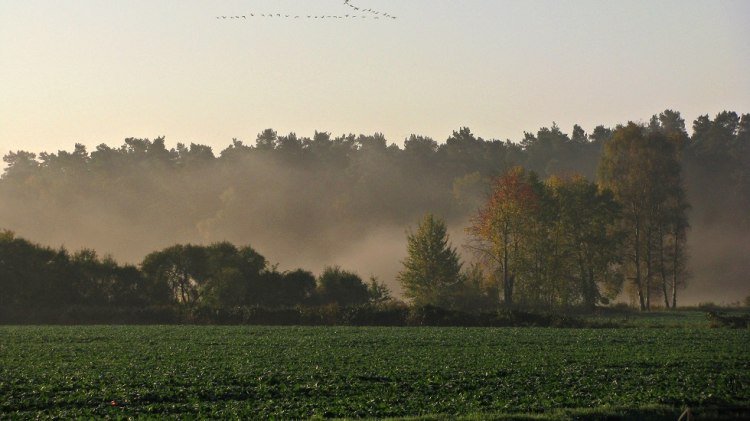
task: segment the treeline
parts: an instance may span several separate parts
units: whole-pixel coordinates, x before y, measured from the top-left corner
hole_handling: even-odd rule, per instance
[[[683,137],[661,125],[644,126],[631,123],[615,130],[602,152],[598,184],[579,176],[541,178],[517,166],[493,180],[488,197],[471,220],[469,247],[478,258],[475,264],[464,269],[456,250],[449,242],[445,220],[427,213],[416,231],[407,236],[407,257],[397,278],[414,308],[438,308],[447,311],[472,313],[523,308],[562,314],[577,310],[591,311],[615,298],[628,278],[642,310],[651,310],[651,296],[660,294],[667,309],[677,307],[677,289],[685,281],[688,204],[684,193],[679,151]],[[352,313],[344,320],[328,306],[347,309],[370,306],[363,319],[373,323],[380,317],[402,320],[386,286],[372,278],[367,286],[358,275],[337,268],[326,268],[318,278],[303,269],[281,272],[250,246],[238,248],[227,241],[208,245],[176,245],[146,255],[139,267],[121,266],[109,258],[99,259],[92,249],[70,254],[63,248],[55,250],[35,245],[5,232],[0,251],[0,288],[5,291],[0,307],[23,313],[38,309],[90,309],[98,307],[133,308],[162,307],[189,313],[188,319],[246,320],[246,308],[255,308],[252,318],[260,317],[257,309],[288,309],[291,313],[272,313],[283,319],[353,322]],[[390,316],[381,315],[384,302],[390,302]]]
[[[599,169],[599,184],[578,176],[554,176],[542,181],[537,174],[517,167],[494,179],[485,203],[473,217],[468,228],[470,239],[466,245],[478,258],[477,264],[462,272],[457,251],[449,244],[444,221],[431,215],[425,217],[415,233],[408,235],[408,256],[399,277],[407,296],[416,304],[426,304],[449,308],[490,308],[500,305],[505,308],[522,308],[565,313],[573,309],[591,311],[601,304],[609,304],[627,285],[642,310],[651,310],[657,297],[666,309],[677,307],[678,290],[683,287],[687,276],[687,240],[689,204],[684,191],[679,152],[680,136],[660,126],[645,126],[632,123],[617,129],[604,148]]]
[[[690,136],[679,113],[667,109],[646,123],[595,128],[589,135],[577,124],[569,136],[554,125],[526,135],[520,143],[481,139],[462,127],[441,144],[427,137],[411,135],[400,149],[379,134],[333,136],[323,132],[307,138],[264,130],[251,147],[238,139],[216,156],[208,146],[193,144],[168,149],[164,139],[127,139],[121,147],[98,146],[93,152],[78,144],[72,152],[43,153],[13,152],[4,157],[7,166],[0,180],[0,225],[47,244],[74,243],[112,252],[122,261],[141,262],[139,266],[121,266],[88,250],[71,254],[62,250],[38,249],[40,257],[59,253],[58,261],[70,261],[71,267],[57,268],[55,259],[39,257],[41,272],[11,286],[6,291],[28,290],[50,303],[59,297],[68,305],[91,306],[90,301],[114,307],[150,307],[197,308],[325,306],[337,300],[328,303],[322,278],[303,271],[280,272],[258,255],[257,268],[251,265],[253,250],[230,245],[251,243],[287,262],[305,254],[308,261],[346,262],[336,258],[381,227],[408,227],[427,213],[444,216],[448,224],[469,224],[467,249],[475,253],[477,264],[456,265],[415,283],[400,275],[405,294],[415,303],[459,311],[463,308],[531,308],[552,311],[575,308],[591,308],[607,302],[625,288],[643,310],[658,304],[676,308],[678,291],[689,277],[687,240],[690,226],[730,225],[733,232],[749,231],[750,215],[750,116],[727,112],[696,118]],[[88,259],[89,273],[111,267],[108,276],[97,281],[81,271]],[[179,260],[194,273],[180,278],[170,265]],[[140,286],[126,288],[132,296],[104,290],[112,284]],[[74,282],[102,286],[81,296]],[[44,270],[59,270],[68,282],[44,275]],[[192,243],[213,244],[209,246],[165,246]],[[403,257],[403,241],[392,254]]]
[[[250,242],[275,256],[298,255],[297,244],[304,244],[309,260],[334,261],[356,241],[367,237],[375,227],[405,227],[429,211],[444,216],[449,222],[465,220],[481,204],[493,178],[519,165],[545,179],[554,175],[579,174],[594,181],[602,151],[616,129],[599,126],[588,134],[577,124],[569,135],[555,125],[525,135],[520,142],[481,139],[462,127],[443,142],[412,134],[401,147],[388,143],[382,134],[334,136],[320,131],[310,138],[264,130],[251,146],[238,139],[217,154],[206,145],[192,144],[168,148],[164,139],[127,139],[119,148],[100,144],[93,152],[78,144],[73,151],[35,154],[21,151],[11,152],[3,158],[7,166],[0,182],[0,225],[47,244],[74,244],[114,253],[118,258],[136,263],[148,252],[176,243],[228,241],[238,244]],[[647,127],[659,127],[676,137],[693,214],[703,223],[716,223],[730,219],[746,226],[750,225],[750,168],[749,159],[750,116],[723,111],[713,119],[703,115],[693,123],[693,134],[688,137],[681,114],[668,110],[653,118]]]
[[[409,306],[391,297],[389,289],[373,278],[366,284],[357,274],[330,266],[317,277],[302,269],[281,273],[250,246],[238,248],[228,243],[216,243],[208,246],[178,245],[149,254],[140,266],[120,265],[109,257],[99,258],[92,249],[71,253],[63,248],[54,249],[29,242],[5,230],[0,235],[0,323],[184,323],[296,325],[475,326],[545,326],[574,327],[592,324],[568,316],[530,313],[511,309],[474,311],[467,309],[446,309],[430,305]]]
[[[265,318],[265,322],[271,322],[270,315],[284,318],[282,309],[319,308],[317,313],[308,310],[310,323],[317,317],[324,323],[326,312],[333,314],[342,308],[381,304],[392,301],[389,290],[373,278],[367,284],[356,274],[337,267],[326,268],[317,278],[310,272],[300,269],[281,273],[261,255],[249,246],[239,248],[226,242],[207,245],[177,245],[149,254],[139,266],[121,265],[109,257],[100,258],[95,251],[85,249],[72,254],[64,248],[55,249],[35,244],[4,230],[0,238],[0,321],[68,322],[119,319],[135,322],[217,321],[232,320],[245,321]]]

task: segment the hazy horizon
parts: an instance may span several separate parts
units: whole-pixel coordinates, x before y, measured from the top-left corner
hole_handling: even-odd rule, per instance
[[[388,142],[400,145],[411,134],[427,135],[441,144],[459,127],[469,127],[478,138],[520,141],[525,133],[556,124],[566,134],[578,123],[589,133],[599,124],[610,127],[630,121],[647,122],[649,117],[666,109],[679,110],[691,134],[691,123],[700,115],[714,116],[724,110],[750,112],[750,25],[750,2],[738,0],[708,1],[545,1],[351,0],[352,4],[389,13],[398,19],[306,19],[307,15],[345,15],[353,12],[340,0],[223,0],[210,3],[198,0],[134,0],[125,2],[30,0],[0,0],[0,155],[19,150],[42,152],[70,151],[79,142],[92,151],[101,143],[118,147],[125,138],[166,138],[167,146],[196,143],[210,146],[216,156],[236,138],[252,146],[258,133],[267,128],[308,138],[320,130],[334,135],[383,133]],[[233,233],[285,268],[301,265],[317,271],[325,264],[342,264],[366,277],[373,273],[391,284],[405,250],[405,226],[375,225],[367,232],[359,232],[349,246],[288,256]],[[711,240],[716,250],[695,257],[702,280],[729,255],[724,270],[743,280],[743,238],[735,233],[700,229],[689,241]],[[104,218],[77,238],[70,238],[69,225],[29,240],[95,247],[128,262],[143,251],[130,247],[125,258],[112,239],[87,240],[122,228]],[[202,238],[194,226],[192,233],[169,232],[148,246]],[[726,297],[729,293],[705,287],[686,290],[685,296]],[[75,217],[97,215],[92,203],[81,203]],[[260,18],[249,13],[304,15],[300,18]],[[18,233],[35,233],[41,226],[31,219]],[[461,225],[451,225],[455,245],[460,246]],[[223,192],[212,192],[206,196],[215,201]],[[246,16],[240,19],[223,19],[216,16]]]
[[[577,122],[589,131],[598,124],[613,125],[630,119],[639,121],[667,108],[680,110],[687,121],[727,109],[750,110],[750,63],[749,30],[750,4],[742,1],[684,1],[607,3],[592,1],[481,2],[365,0],[352,3],[385,11],[399,18],[395,20],[310,20],[274,19],[216,20],[216,16],[267,12],[332,15],[350,13],[342,0],[307,2],[295,0],[222,1],[207,3],[195,0],[133,1],[126,4],[86,1],[0,1],[0,89],[0,155],[12,150],[44,151],[69,150],[76,141],[92,149],[100,143],[117,144],[127,137],[153,138],[164,134],[171,142],[204,143],[219,151],[237,137],[251,143],[258,132],[266,128],[308,136],[318,129],[336,134],[383,132],[388,140],[399,145],[411,133],[429,136],[440,142],[459,126],[469,126],[479,137],[518,141],[527,132],[555,122],[566,132]]]

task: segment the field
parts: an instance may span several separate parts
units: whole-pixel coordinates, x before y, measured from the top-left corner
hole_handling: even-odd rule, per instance
[[[12,327],[0,327],[0,417],[176,416],[267,418],[354,417],[489,418],[546,417],[579,419],[593,417],[676,418],[687,405],[697,414],[728,417],[750,414],[750,372],[750,330],[709,329],[705,327],[596,329],[502,328],[221,327],[167,326]]]

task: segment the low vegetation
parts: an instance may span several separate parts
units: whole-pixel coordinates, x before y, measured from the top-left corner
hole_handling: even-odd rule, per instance
[[[112,417],[147,416],[243,418],[378,417],[418,417],[422,419],[536,417],[558,419],[598,419],[603,416],[645,419],[676,419],[686,406],[697,416],[733,418],[750,416],[750,355],[747,351],[750,331],[687,327],[668,329],[424,328],[154,326],[146,327],[5,327],[0,327],[0,413],[7,417]]]

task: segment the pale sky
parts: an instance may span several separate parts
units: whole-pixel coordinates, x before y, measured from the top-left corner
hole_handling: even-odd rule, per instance
[[[714,114],[725,109],[750,113],[750,1],[608,1],[350,0],[353,4],[397,15],[398,20],[250,18],[249,14],[342,15],[354,13],[339,0],[0,0],[0,154],[19,149],[34,151],[71,150],[74,143],[120,145],[125,137],[167,137],[168,144],[196,142],[213,146],[216,154],[236,137],[251,143],[264,127],[310,137],[316,129],[338,134],[383,132],[388,140],[399,144],[411,133],[427,134],[442,143],[459,126],[468,126],[481,137],[520,140],[524,131],[534,131],[555,121],[568,133],[575,122],[589,131],[597,124],[612,125],[629,120],[642,120],[669,107],[680,111],[689,123],[700,114]],[[245,20],[215,19],[220,16],[247,15]]]

